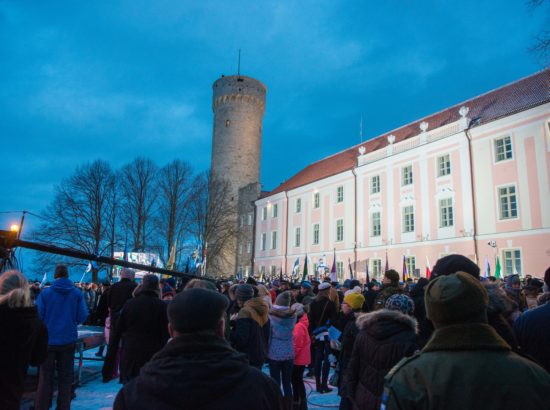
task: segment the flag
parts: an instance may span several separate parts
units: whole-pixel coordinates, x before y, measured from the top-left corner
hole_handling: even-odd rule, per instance
[[[485,267],[484,276],[486,278],[487,278],[491,275],[491,271],[490,262],[488,256],[486,255]]]
[[[293,278],[297,278],[298,277],[299,265],[299,257],[297,257],[294,263],[292,271],[293,273]]]
[[[496,258],[495,275],[496,278],[500,278],[501,276],[501,267],[499,257],[497,254]]]
[[[369,260],[367,257],[366,264],[366,282],[367,284],[370,283],[369,268]]]
[[[336,281],[337,281],[336,261],[336,256],[335,249],[334,250],[333,263],[331,268],[330,275],[331,281],[335,282]]]
[[[176,252],[177,242],[177,238],[170,251],[169,257],[167,265],[167,269],[171,270],[175,269],[174,268],[176,257]]]
[[[302,281],[303,281],[307,280],[308,276],[307,256],[307,252],[305,256],[304,268],[302,277]]]
[[[42,288],[43,288],[47,280],[47,273],[45,272],[43,276],[43,278],[41,282],[39,287]]]
[[[92,269],[91,261],[90,260],[85,271],[85,273],[90,272]]]
[[[350,274],[350,279],[354,280],[354,275],[353,270],[351,265],[351,261],[349,257],[348,259],[348,266]]]
[[[427,255],[426,257],[426,278],[429,279],[430,279],[431,275],[430,263]]]
[[[385,257],[386,256],[384,273],[389,270],[389,266],[388,257],[387,251],[386,249],[386,253]]]
[[[88,271],[89,270],[85,270],[79,282],[79,283],[83,283],[85,276]]]
[[[402,268],[403,274],[403,282],[406,282],[407,276],[406,259],[405,255],[403,255],[403,270]]]

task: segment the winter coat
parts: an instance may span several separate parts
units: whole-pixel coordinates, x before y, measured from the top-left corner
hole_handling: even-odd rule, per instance
[[[313,334],[314,330],[320,327],[329,325],[335,322],[337,317],[337,311],[334,303],[329,299],[325,297],[317,297],[310,305],[310,310],[308,314],[309,322],[309,328],[310,334]]]
[[[514,322],[514,329],[519,341],[522,353],[534,359],[540,365],[546,369],[550,374],[550,301],[543,305],[525,312]]]
[[[122,278],[120,281],[112,285],[107,292],[107,305],[112,314],[114,312],[119,312],[127,301],[133,297],[133,292],[137,286],[137,283],[127,278]]]
[[[97,325],[101,326],[105,326],[105,322],[109,314],[109,311],[107,301],[107,294],[108,290],[105,290],[107,291],[98,294],[98,299],[96,311],[96,317]]]
[[[379,293],[379,291],[375,291],[375,290],[370,289],[363,292],[363,296],[365,297],[365,302],[363,306],[363,311],[365,312],[369,312],[373,310],[374,308],[374,303]]]
[[[516,305],[498,285],[492,284],[486,284],[485,287],[489,297],[489,303],[487,311],[488,324],[494,328],[501,338],[502,337],[507,344],[511,346],[514,352],[519,352],[519,343],[512,327],[513,323],[511,318],[516,310]]]
[[[308,317],[305,313],[297,322],[295,326],[293,331],[294,345],[294,365],[301,366],[308,366],[311,362],[311,341],[308,330],[309,322]]]
[[[280,390],[273,380],[259,370],[248,365],[246,355],[234,351],[226,341],[212,334],[206,333],[193,333],[180,335],[172,340],[143,367],[139,376],[127,384],[119,391],[113,406],[114,410],[147,410],[151,409],[160,410],[199,409],[203,410],[282,409],[283,405]]]
[[[276,361],[284,361],[294,359],[294,347],[293,332],[296,322],[296,315],[294,311],[289,308],[280,309],[277,305],[274,305],[269,314],[271,332],[268,353],[268,359]]]
[[[308,289],[308,291],[304,294],[300,293],[296,298],[297,302],[302,304],[305,306],[309,305],[314,301],[316,296],[313,292],[312,289]]]
[[[233,330],[230,335],[230,340],[233,347],[238,351],[246,354],[251,365],[257,367],[261,367],[266,360],[270,331],[270,325],[268,315],[268,306],[266,301],[261,297],[248,300],[240,310]]]
[[[121,339],[122,343],[120,362],[120,383],[125,383],[132,378],[138,375],[142,366],[150,360],[152,356],[164,347],[169,337],[168,330],[167,307],[166,303],[160,300],[157,293],[150,291],[141,291],[136,297],[127,301],[121,311],[116,329],[111,334],[114,343]]]
[[[20,406],[20,401],[24,391],[24,383],[29,365],[36,366],[42,363],[47,358],[48,334],[46,326],[39,320],[37,307],[11,308],[4,304],[0,308],[0,346],[0,383],[0,409],[11,410],[18,410]]]
[[[48,345],[57,346],[65,345],[76,342],[78,337],[77,330],[77,326],[85,321],[89,313],[82,293],[68,278],[59,278],[54,281],[51,287],[43,290],[39,295],[36,301],[40,318],[44,323],[48,330]]]
[[[402,293],[402,289],[396,286],[389,285],[385,285],[382,290],[379,291],[374,302],[373,307],[373,311],[379,310],[384,308],[386,300],[393,295]]]
[[[383,400],[386,410],[424,409],[429,410],[441,409],[452,410],[474,409],[495,410],[511,409],[549,410],[548,394],[550,387],[550,375],[538,365],[512,352],[509,345],[488,324],[474,323],[448,326],[436,330],[433,336],[420,354],[403,360],[387,374]]]
[[[346,317],[347,321],[341,323],[345,323],[342,330],[341,341],[341,349],[339,359],[340,376],[338,380],[338,395],[345,397],[350,396],[346,392],[347,385],[346,378],[346,374],[353,351],[355,341],[359,332],[359,329],[356,323],[356,319],[363,313],[359,312],[350,312]]]
[[[380,405],[380,400],[383,390],[384,378],[390,369],[404,357],[412,355],[417,349],[416,337],[417,325],[416,319],[397,311],[384,309],[362,315],[357,318],[356,323],[360,331],[355,341],[350,361],[344,377],[346,385],[345,389],[346,395],[352,401],[354,409],[378,409]]]

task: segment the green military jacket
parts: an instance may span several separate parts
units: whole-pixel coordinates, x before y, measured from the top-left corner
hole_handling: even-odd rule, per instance
[[[510,347],[488,324],[476,323],[447,326],[436,330],[433,336],[422,351],[416,355],[402,360],[386,375],[384,392],[382,398],[381,410],[400,410],[419,409],[470,410],[474,409],[487,410],[550,410],[550,376],[542,367],[512,352]]]

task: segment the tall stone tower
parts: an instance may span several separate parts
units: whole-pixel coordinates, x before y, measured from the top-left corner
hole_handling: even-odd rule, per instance
[[[265,110],[267,88],[260,82],[247,76],[224,76],[213,83],[213,102],[214,122],[212,148],[211,181],[219,181],[225,184],[225,195],[216,195],[216,200],[223,199],[227,206],[224,212],[225,222],[235,226],[235,235],[220,234],[223,238],[214,235],[218,256],[210,265],[214,269],[208,273],[227,276],[237,273],[238,254],[242,254],[243,247],[250,248],[249,244],[238,243],[243,229],[247,225],[252,232],[253,222],[249,226],[250,214],[254,208],[251,203],[259,194],[260,164],[262,132],[262,121]],[[210,197],[212,204],[214,199],[212,193]],[[251,196],[252,191],[258,193]]]

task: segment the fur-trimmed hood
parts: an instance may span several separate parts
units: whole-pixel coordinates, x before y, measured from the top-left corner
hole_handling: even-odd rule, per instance
[[[356,323],[359,329],[366,332],[371,336],[377,339],[383,339],[391,336],[401,331],[411,329],[417,334],[418,332],[418,324],[415,318],[394,310],[382,309],[380,310],[360,315],[356,318]]]

